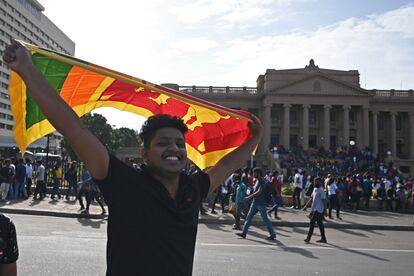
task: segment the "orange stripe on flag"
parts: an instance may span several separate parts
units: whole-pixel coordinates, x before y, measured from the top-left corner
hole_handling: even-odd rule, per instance
[[[100,74],[81,68],[77,66],[74,66],[69,73],[61,90],[60,95],[71,107],[84,104],[89,102],[91,97],[101,84],[107,77],[107,76]]]

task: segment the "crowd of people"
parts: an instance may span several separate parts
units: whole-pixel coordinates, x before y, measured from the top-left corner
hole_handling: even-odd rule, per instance
[[[64,165],[60,159],[53,162],[49,162],[47,171],[43,160],[38,160],[34,162],[29,158],[23,159],[7,158],[5,159],[0,159],[0,201],[19,200],[27,200],[31,195],[34,200],[42,200],[49,195],[52,200],[59,200],[64,197],[67,200],[78,200],[81,208],[79,209],[84,213],[89,213],[89,207],[92,201],[96,199],[102,210],[102,214],[106,213],[99,188],[94,182],[85,167],[74,161]],[[83,202],[84,197],[86,201],[86,208]]]
[[[369,151],[340,151],[339,155],[330,155],[325,152],[306,152],[297,149],[288,151],[281,150],[281,170],[277,171],[268,171],[263,175],[264,180],[272,186],[272,199],[267,203],[270,208],[268,212],[269,216],[274,215],[275,219],[280,219],[277,208],[283,204],[282,196],[292,197],[292,208],[300,209],[304,204],[304,198],[311,195],[316,177],[323,178],[323,188],[327,196],[326,200],[330,218],[332,215],[332,209],[336,209],[336,217],[340,218],[340,210],[357,210],[361,208],[371,209],[370,203],[374,198],[377,202],[376,209],[401,212],[413,210],[413,181],[411,177],[405,178],[393,166],[392,162],[387,164],[383,161],[373,158]],[[43,160],[38,160],[33,163],[30,158],[11,159],[0,159],[0,200],[27,199],[31,196],[37,200],[41,200],[47,196],[49,187],[50,198],[58,200],[64,197],[67,199],[74,198],[80,201],[81,210],[88,212],[91,201],[96,200],[100,205],[104,214],[105,212],[98,187],[91,180],[90,176],[86,169],[75,161],[67,164],[62,164],[61,159],[49,164],[49,170],[47,174]],[[247,168],[237,171],[212,193],[208,197],[212,214],[216,213],[216,204],[220,203],[222,212],[234,211],[237,205],[241,206],[245,197],[254,192],[253,168]],[[242,211],[238,207],[240,216],[247,215],[249,205]],[[86,198],[87,208],[83,205],[82,197]],[[237,219],[236,228],[241,228]],[[187,173],[192,173],[193,169],[189,169]],[[207,212],[203,207],[201,213]]]
[[[336,218],[341,220],[340,211],[345,210],[355,211],[361,209],[371,209],[401,212],[412,212],[414,208],[414,197],[413,180],[411,176],[405,177],[398,170],[393,167],[393,163],[374,158],[369,150],[360,151],[355,148],[347,150],[339,150],[334,153],[322,151],[304,151],[296,149],[287,151],[282,148],[279,154],[281,169],[277,171],[267,171],[264,176],[265,181],[271,185],[271,199],[267,201],[269,217],[274,213],[275,219],[280,219],[277,212],[279,206],[283,205],[282,197],[291,197],[292,204],[291,208],[300,209],[304,206],[306,196],[310,197],[314,190],[316,179],[320,179],[322,183],[321,187],[325,194],[326,215],[333,219],[332,210],[336,210]],[[248,168],[237,171],[230,177],[213,193],[206,198],[211,208],[211,213],[216,213],[216,202],[220,203],[223,213],[236,210],[233,206],[250,205],[249,200],[242,200],[254,192],[254,185],[252,169]],[[234,229],[240,229],[239,217],[247,215],[248,207],[244,207],[243,211],[235,212],[236,221]],[[206,213],[207,209],[201,209],[202,214]],[[375,200],[375,207],[371,206]]]

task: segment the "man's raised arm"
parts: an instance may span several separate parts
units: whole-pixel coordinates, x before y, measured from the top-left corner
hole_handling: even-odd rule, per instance
[[[107,174],[109,161],[109,155],[107,150],[104,146],[84,125],[73,110],[66,104],[54,90],[33,64],[28,50],[16,41],[12,41],[4,50],[3,59],[9,66],[13,70],[18,73],[25,83],[30,93],[42,112],[53,126],[68,140],[79,157],[84,163],[93,178],[101,179],[105,178]]]
[[[263,127],[261,122],[256,116],[252,115],[252,120],[249,124],[252,136],[248,141],[239,147],[235,150],[225,156],[213,167],[207,170],[207,174],[209,175],[210,179],[210,191],[214,190],[225,181],[226,178],[232,173],[243,166],[245,161],[249,158],[253,151],[260,141],[263,131]]]

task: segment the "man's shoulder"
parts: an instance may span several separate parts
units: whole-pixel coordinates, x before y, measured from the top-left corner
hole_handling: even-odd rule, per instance
[[[188,187],[192,186],[191,190],[192,189],[200,190],[203,195],[208,193],[208,189],[210,188],[210,178],[208,174],[203,171],[199,171],[195,173],[190,175],[186,174],[183,173],[180,177],[180,181],[184,181],[185,185]]]
[[[110,160],[108,169],[111,174],[125,174],[143,175],[145,170],[146,170],[146,165],[144,164],[139,165],[141,166],[133,167],[122,161],[114,155],[110,155]]]

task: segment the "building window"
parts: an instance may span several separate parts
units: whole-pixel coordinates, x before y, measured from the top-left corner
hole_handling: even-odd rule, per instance
[[[387,146],[383,140],[379,139],[378,142],[378,152],[382,154],[385,154],[386,152],[386,150]]]
[[[298,120],[298,112],[294,110],[291,110],[290,113],[290,123],[295,124],[297,124]]]
[[[313,148],[317,148],[317,136],[315,135],[309,135],[309,147]]]
[[[356,113],[352,111],[350,111],[349,114],[349,120],[350,124],[355,124],[356,118]]]
[[[334,111],[330,111],[330,120],[331,124],[336,122],[336,112]]]
[[[290,147],[297,147],[298,145],[298,135],[290,135]]]
[[[271,110],[271,121],[275,123],[280,123],[280,114],[279,110]]]
[[[402,116],[398,115],[396,117],[396,129],[397,131],[401,131],[402,129]]]
[[[378,130],[384,130],[384,119],[385,119],[383,114],[379,114],[378,117]]]
[[[316,111],[310,111],[309,114],[309,124],[314,126],[315,125],[317,124],[317,115]]]
[[[331,147],[335,147],[339,146],[337,144],[337,136],[330,136],[330,145]]]
[[[272,134],[271,137],[271,146],[276,146],[280,144],[280,135],[278,134]]]

